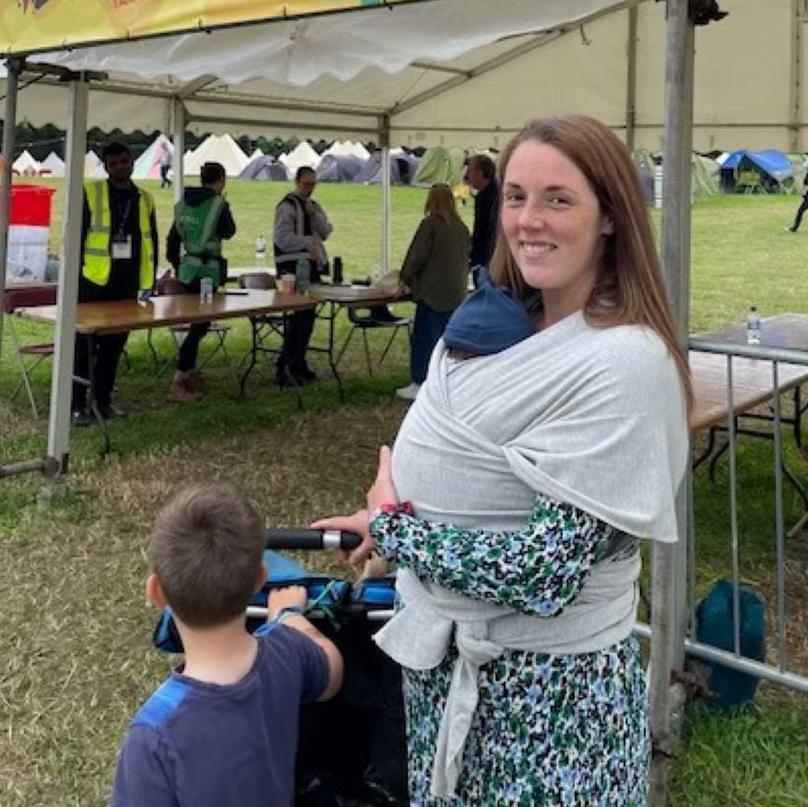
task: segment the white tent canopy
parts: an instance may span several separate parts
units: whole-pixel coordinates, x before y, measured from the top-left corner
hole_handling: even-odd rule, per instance
[[[302,167],[307,167],[316,169],[320,161],[320,156],[308,142],[302,140],[289,154],[281,154],[278,159],[286,166],[289,171],[290,175],[294,176],[295,172]]]
[[[41,165],[26,149],[20,155],[13,163],[12,167],[13,171],[21,175],[30,176],[38,175]]]
[[[392,7],[380,15],[375,8],[347,14],[214,31],[206,36],[185,35],[37,56],[32,60],[106,72],[109,76],[91,92],[90,123],[105,128],[162,129],[167,119],[170,98],[183,97],[192,130],[269,135],[285,128],[301,137],[376,139],[387,115],[393,145],[500,148],[530,115],[588,112],[622,133],[631,128],[636,146],[658,152],[662,144],[665,35],[665,4],[639,0],[635,45],[629,48],[629,1],[605,0],[435,0]],[[770,147],[792,152],[808,147],[808,82],[804,78],[808,39],[795,36],[803,25],[790,0],[720,0],[730,17],[699,31],[695,79],[694,146],[700,150]],[[20,116],[39,126],[54,119],[54,105],[65,102],[54,78],[31,86],[20,95]],[[627,49],[635,55],[634,81],[628,81]],[[99,96],[103,86],[124,92]]]
[[[170,139],[161,133],[154,140],[135,162],[133,174],[135,178],[142,179],[146,178],[155,179],[160,179],[160,163],[166,153],[173,155],[174,151],[174,146]]]
[[[204,162],[218,162],[223,165],[228,177],[238,177],[250,160],[235,141],[228,133],[221,136],[212,135],[204,140],[184,161],[184,170],[187,175],[198,175]]]
[[[58,177],[64,176],[65,170],[65,162],[55,152],[51,151],[42,163],[42,168],[47,170],[51,176]]]

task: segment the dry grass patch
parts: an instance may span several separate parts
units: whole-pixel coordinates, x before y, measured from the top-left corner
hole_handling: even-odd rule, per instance
[[[0,625],[0,643],[5,650],[0,673],[0,804],[101,804],[108,793],[118,742],[134,710],[168,671],[170,661],[156,652],[150,642],[155,615],[146,605],[143,592],[148,534],[156,510],[176,489],[190,482],[227,478],[243,488],[274,526],[306,525],[317,516],[350,511],[362,503],[362,494],[373,477],[378,446],[394,437],[405,409],[395,401],[370,408],[344,407],[329,415],[302,415],[282,426],[236,437],[210,440],[200,447],[185,447],[131,457],[74,479],[82,495],[62,511],[45,515],[30,512],[0,545],[0,607],[6,617]],[[347,570],[337,554],[302,557],[307,564],[345,576]]]

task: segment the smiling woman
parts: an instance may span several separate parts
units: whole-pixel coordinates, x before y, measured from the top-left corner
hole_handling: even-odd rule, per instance
[[[392,457],[383,450],[377,479],[367,496],[367,508],[349,517],[325,520],[317,525],[365,532],[365,543],[353,556],[358,561],[374,548],[397,565],[398,613],[374,638],[404,668],[411,803],[421,805],[507,804],[642,807],[646,802],[650,748],[643,666],[633,629],[641,563],[638,539],[676,541],[675,497],[687,463],[689,382],[673,331],[639,182],[627,152],[608,128],[589,118],[571,117],[530,122],[504,151],[500,166],[503,194],[500,232],[491,267],[494,285],[485,284],[453,316],[463,321],[470,309],[479,322],[473,345],[457,340],[452,322],[431,358],[428,376],[398,435]]]

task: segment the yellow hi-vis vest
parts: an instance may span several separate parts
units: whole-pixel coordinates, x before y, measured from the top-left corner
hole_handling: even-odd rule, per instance
[[[85,278],[96,285],[104,286],[108,283],[111,271],[111,226],[110,195],[107,179],[85,183],[85,192],[90,212],[90,227],[84,243],[84,260],[82,273]],[[139,289],[144,290],[151,289],[154,283],[154,252],[151,234],[151,217],[155,209],[153,197],[143,189],[139,189],[140,256]]]

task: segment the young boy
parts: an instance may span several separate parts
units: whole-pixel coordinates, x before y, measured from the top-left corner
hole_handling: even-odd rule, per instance
[[[183,491],[160,512],[151,538],[151,572],[145,585],[148,597],[157,608],[170,607],[184,645],[185,661],[155,692],[135,716],[120,753],[111,802],[114,807],[192,804],[196,807],[255,804],[288,805],[292,803],[300,703],[332,698],[341,687],[343,670],[340,652],[300,613],[307,602],[304,587],[290,587],[270,594],[268,623],[251,636],[245,628],[245,608],[251,595],[263,585],[267,574],[262,562],[265,524],[236,488],[219,482]]]

